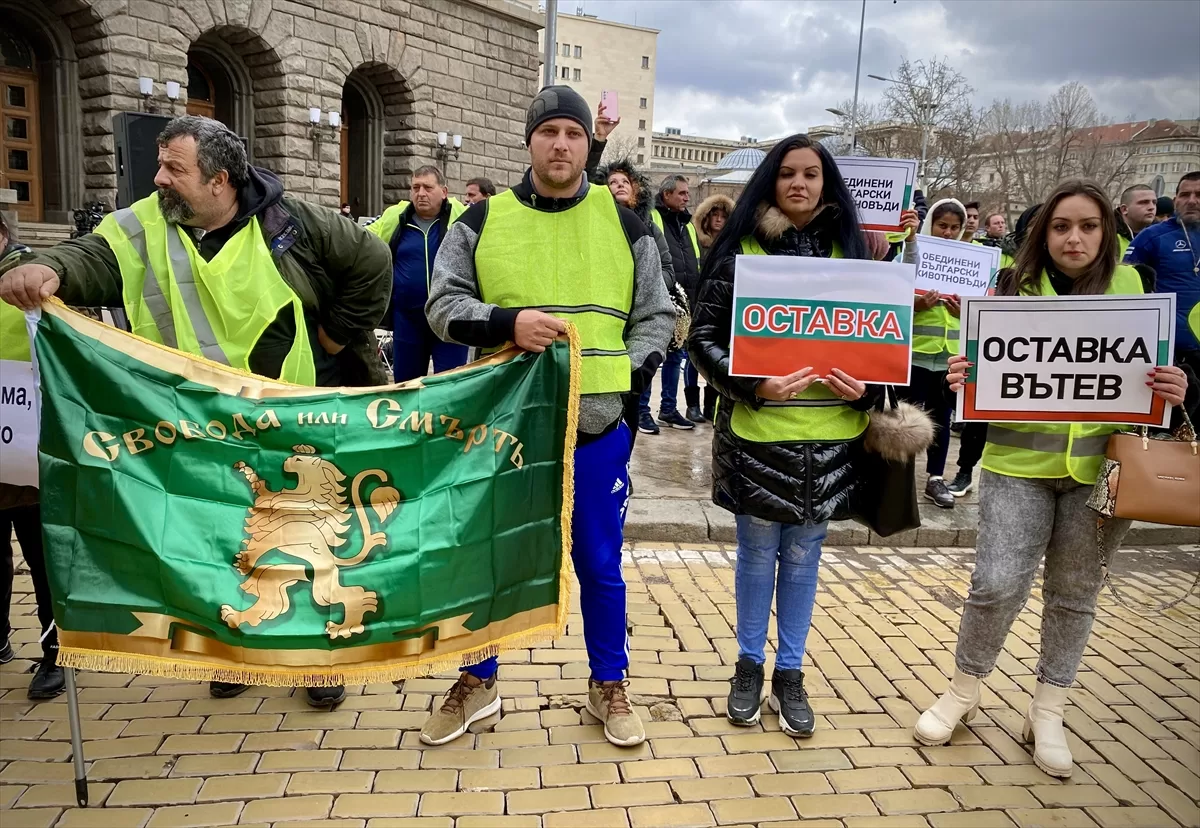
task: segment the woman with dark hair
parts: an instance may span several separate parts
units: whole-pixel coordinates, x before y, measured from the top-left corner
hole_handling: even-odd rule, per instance
[[[1037,682],[1025,720],[1024,735],[1034,742],[1034,762],[1047,774],[1063,778],[1071,776],[1073,760],[1063,727],[1063,709],[1089,638],[1104,577],[1100,555],[1118,548],[1130,521],[1106,520],[1102,547],[1097,536],[1097,514],[1086,505],[1105,458],[1107,439],[1120,426],[1094,423],[1004,423],[989,423],[984,454],[976,564],[957,639],[955,674],[946,693],[919,718],[914,734],[923,745],[945,744],[960,720],[969,720],[979,708],[981,681],[993,670],[1010,628],[1026,602],[1038,568],[1044,559],[1040,658],[1036,671]],[[1116,265],[1117,231],[1114,211],[1102,189],[1083,180],[1062,183],[1034,217],[1013,268],[1001,272],[998,293],[1006,296],[1137,295],[1143,292],[1140,276],[1132,267]],[[1168,403],[1195,411],[1200,394],[1195,377],[1172,365],[1161,365],[1149,373],[1148,387]],[[950,358],[948,382],[958,392],[972,367],[964,356]],[[1182,422],[1181,412],[1176,410],[1172,425]]]
[[[912,365],[909,385],[898,390],[900,398],[922,408],[930,414],[937,428],[935,439],[926,452],[927,480],[923,495],[940,508],[953,509],[955,501],[943,478],[950,439],[950,423],[955,400],[945,386],[947,358],[958,351],[960,300],[957,295],[928,291],[915,297],[912,324]],[[920,235],[958,241],[967,220],[966,209],[957,199],[948,198],[937,201],[928,212],[920,231]],[[901,216],[910,231],[903,258],[904,263],[917,262],[916,211],[907,210]]]
[[[811,736],[815,721],[803,685],[802,662],[815,599],[819,559],[829,520],[849,517],[857,480],[855,462],[877,393],[838,369],[820,377],[806,366],[786,376],[761,379],[730,376],[730,349],[735,260],[737,254],[871,259],[852,199],[832,157],[825,148],[801,134],[780,141],[758,166],[704,262],[689,342],[689,356],[720,396],[714,424],[713,501],[736,515],[738,544],[735,578],[739,654],[726,709],[733,724],[750,726],[759,721],[764,674],[764,652],[772,601],[776,599],[779,640],[770,701],[784,731],[794,736]]]

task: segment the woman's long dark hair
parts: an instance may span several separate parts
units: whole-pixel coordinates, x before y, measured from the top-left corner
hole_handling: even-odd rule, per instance
[[[1063,199],[1077,195],[1086,197],[1095,203],[1100,214],[1103,238],[1096,258],[1079,277],[1073,280],[1072,295],[1102,295],[1110,286],[1117,264],[1118,250],[1116,214],[1107,197],[1098,185],[1084,180],[1068,180],[1061,183],[1037,212],[1030,225],[1015,259],[1014,265],[999,286],[999,294],[1013,296],[1025,294],[1040,295],[1041,275],[1055,267],[1046,242],[1055,208]]]
[[[823,177],[823,190],[819,202],[839,212],[833,224],[833,238],[840,248],[845,258],[868,260],[872,258],[863,236],[854,201],[832,156],[825,147],[801,133],[793,135],[778,142],[768,153],[751,176],[705,262],[701,278],[708,278],[710,271],[728,256],[738,254],[740,242],[744,237],[754,235],[757,225],[757,210],[764,203],[774,206],[776,181],[785,155],[794,149],[809,148],[816,152],[821,161]]]

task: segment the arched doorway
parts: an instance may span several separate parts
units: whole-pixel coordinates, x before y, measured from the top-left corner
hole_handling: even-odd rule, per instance
[[[379,215],[386,206],[405,198],[411,172],[411,124],[413,113],[413,96],[403,78],[393,67],[380,63],[365,63],[350,73],[343,87],[342,106],[342,155],[341,172],[342,200],[350,204],[354,215]]]
[[[0,33],[0,187],[16,191],[18,219],[39,223],[43,218],[42,182],[40,148],[40,122],[38,86],[35,55],[32,45],[13,31],[3,29]]]
[[[378,91],[357,70],[349,75],[344,85],[342,98],[341,159],[341,201],[350,205],[353,216],[374,216],[382,213],[382,168],[383,106]]]
[[[242,31],[234,27],[224,27],[205,32],[193,42],[187,53],[188,94],[186,112],[213,118],[223,123],[236,133],[246,139],[251,161],[255,158],[255,111],[253,82],[242,53],[246,39],[240,36]]]

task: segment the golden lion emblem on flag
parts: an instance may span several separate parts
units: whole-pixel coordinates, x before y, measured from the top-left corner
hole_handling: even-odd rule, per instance
[[[358,586],[341,584],[340,569],[361,564],[372,551],[386,543],[386,533],[372,530],[362,495],[364,481],[374,478],[381,482],[370,493],[369,502],[382,528],[401,500],[400,492],[388,483],[387,473],[377,468],[356,473],[348,490],[354,506],[348,506],[344,484],[347,476],[334,464],[320,457],[312,446],[299,445],[283,464],[283,471],[297,476],[296,487],[273,492],[247,463],[240,461],[233,466],[245,477],[255,497],[246,517],[244,542],[232,565],[246,577],[239,589],[258,599],[248,608],[240,611],[228,604],[221,606],[220,617],[232,629],[244,624],[253,628],[286,612],[290,606],[288,590],[297,583],[311,579],[312,597],[321,606],[342,605],[342,622],[327,621],[326,632],[330,639],[347,638],[365,631],[364,616],[378,609],[378,594]],[[352,514],[357,516],[363,535],[361,548],[351,557],[341,557],[333,551],[346,542]],[[273,549],[302,563],[258,563],[261,557]]]

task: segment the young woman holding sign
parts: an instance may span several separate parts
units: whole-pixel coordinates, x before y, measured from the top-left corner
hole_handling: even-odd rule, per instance
[[[1025,737],[1034,741],[1034,762],[1048,775],[1070,777],[1073,759],[1063,729],[1063,709],[1090,634],[1103,581],[1096,536],[1097,514],[1086,506],[1105,454],[1107,438],[1119,426],[1089,423],[1022,424],[990,423],[984,454],[976,564],[959,631],[955,674],[947,692],[918,719],[915,737],[926,746],[946,743],[959,720],[970,719],[979,708],[981,680],[992,672],[1012,624],[1025,604],[1039,565],[1045,559],[1040,659],[1033,699],[1026,716]],[[1012,268],[1000,273],[1000,295],[1057,295],[1142,294],[1142,282],[1134,268],[1116,265],[1117,233],[1115,215],[1105,194],[1093,184],[1071,180],[1060,185],[1036,216]],[[1150,372],[1146,384],[1167,403],[1195,408],[1198,392],[1195,379],[1176,366],[1163,365]],[[972,366],[963,356],[950,358],[948,380],[953,391],[959,391]],[[1116,550],[1130,522],[1107,520],[1105,548]]]
[[[926,452],[928,480],[924,492],[925,496],[939,507],[949,509],[954,507],[955,499],[943,479],[950,438],[950,423],[954,399],[945,386],[946,360],[958,350],[960,300],[957,295],[928,291],[915,297],[914,304],[911,377],[909,386],[898,390],[900,398],[926,409],[937,427],[935,439]],[[956,199],[941,199],[932,206],[921,229],[921,235],[959,241],[966,220],[966,209]],[[916,263],[916,211],[909,210],[902,213],[902,221],[910,231],[903,258],[904,263]]]
[[[828,150],[799,133],[778,143],[758,166],[704,263],[689,342],[689,356],[719,395],[713,447],[713,502],[736,515],[738,544],[735,583],[739,655],[726,710],[732,723],[750,726],[759,721],[764,679],[765,646],[772,599],[776,599],[779,639],[769,705],[780,714],[781,729],[793,736],[811,736],[815,722],[803,685],[802,662],[815,599],[819,559],[829,520],[849,517],[856,483],[855,460],[877,393],[838,369],[819,377],[807,366],[787,376],[763,379],[729,376],[735,256],[739,254],[870,259],[852,198]]]

